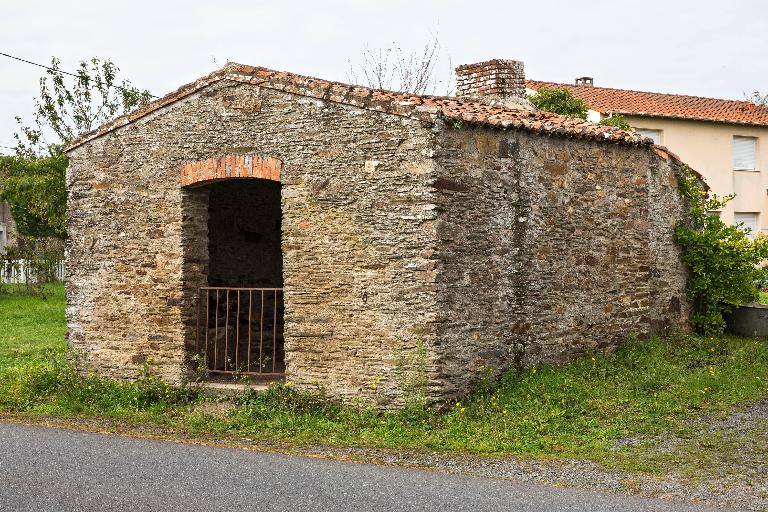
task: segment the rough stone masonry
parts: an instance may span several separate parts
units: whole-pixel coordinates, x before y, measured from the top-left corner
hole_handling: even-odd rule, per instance
[[[303,388],[322,387],[329,396],[392,406],[404,401],[417,383],[429,401],[443,401],[463,395],[480,377],[519,364],[562,361],[586,351],[610,349],[630,335],[648,335],[686,324],[685,271],[673,241],[673,227],[683,214],[676,178],[681,162],[633,133],[530,109],[513,101],[497,105],[477,99],[471,76],[462,77],[460,97],[433,97],[387,92],[237,64],[231,65],[76,140],[68,148],[67,314],[70,351],[80,354],[85,370],[116,378],[134,378],[149,359],[160,376],[175,383],[189,377],[195,348],[197,295],[201,286],[281,286],[283,291],[285,379]],[[522,80],[522,63],[491,61],[473,66],[483,95],[510,93],[507,84]]]

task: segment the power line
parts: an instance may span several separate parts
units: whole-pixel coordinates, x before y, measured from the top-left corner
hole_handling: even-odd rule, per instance
[[[37,63],[18,57],[8,54],[1,52],[0,51],[0,55],[22,62],[43,68],[48,70],[57,71],[53,68]],[[69,75],[75,77],[79,76],[76,74],[62,70],[57,70],[63,74]]]
[[[12,55],[6,53],[0,52],[0,55],[8,58],[39,67],[49,70],[62,73],[74,77],[80,77],[77,74],[66,71],[59,69],[55,69],[51,67],[41,64],[25,59]],[[126,89],[121,86],[111,86],[117,89],[122,91]],[[150,97],[154,98],[158,98],[160,97],[150,94]]]

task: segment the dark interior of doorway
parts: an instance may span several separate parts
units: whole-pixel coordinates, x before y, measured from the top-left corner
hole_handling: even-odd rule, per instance
[[[239,179],[210,184],[208,215],[208,288],[204,295],[207,337],[206,348],[207,367],[212,377],[235,375],[275,378],[284,373],[284,358],[283,335],[284,321],[281,234],[280,184],[271,180]]]

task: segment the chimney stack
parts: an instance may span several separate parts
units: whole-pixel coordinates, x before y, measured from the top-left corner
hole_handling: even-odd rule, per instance
[[[583,86],[592,87],[593,85],[593,77],[589,77],[585,76],[583,77],[579,77],[575,79],[575,85],[579,86]]]
[[[504,100],[508,98],[525,98],[525,80],[524,65],[522,61],[496,59],[478,63],[462,65],[456,68],[456,97],[489,97],[495,100]]]

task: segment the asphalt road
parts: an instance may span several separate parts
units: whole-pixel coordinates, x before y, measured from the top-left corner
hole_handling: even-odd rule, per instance
[[[393,511],[529,511],[533,512],[674,511],[713,510],[693,506],[583,491],[424,471],[204,446],[0,423],[0,511],[95,511],[114,510],[137,511]]]

